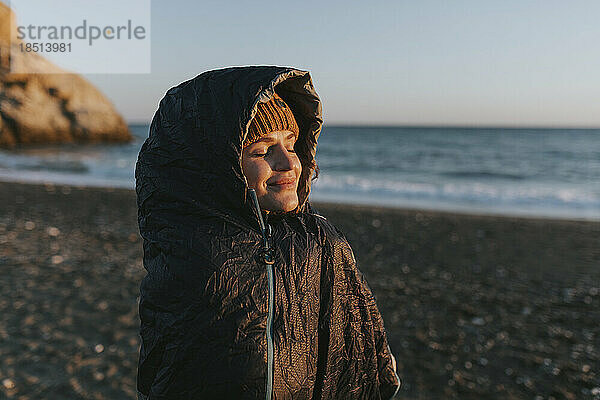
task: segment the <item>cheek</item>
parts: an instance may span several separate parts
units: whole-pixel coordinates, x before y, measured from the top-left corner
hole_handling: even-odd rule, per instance
[[[242,164],[243,172],[246,177],[249,187],[255,188],[259,189],[260,187],[264,186],[264,182],[268,179],[268,167],[263,160],[250,160],[242,160]]]
[[[298,175],[299,177],[302,171],[302,165],[300,160],[296,155],[294,158],[294,162],[298,171]]]

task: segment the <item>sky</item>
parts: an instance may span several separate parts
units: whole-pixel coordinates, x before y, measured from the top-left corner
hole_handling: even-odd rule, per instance
[[[290,66],[310,71],[316,89],[322,100],[325,125],[427,125],[600,127],[600,1],[590,1],[480,1],[311,1],[170,1],[151,1],[151,74],[90,74],[85,76],[102,90],[129,122],[146,123],[151,120],[160,100],[168,89],[207,70],[238,65],[271,65]]]

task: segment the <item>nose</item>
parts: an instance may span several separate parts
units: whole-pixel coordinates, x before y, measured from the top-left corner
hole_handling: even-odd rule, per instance
[[[292,155],[286,148],[286,147],[281,144],[279,144],[276,148],[273,159],[274,159],[273,168],[275,170],[280,170],[284,171],[293,169],[295,165],[295,161]]]

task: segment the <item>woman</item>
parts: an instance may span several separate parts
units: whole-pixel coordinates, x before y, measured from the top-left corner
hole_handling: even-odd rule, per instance
[[[148,137],[139,154],[136,171],[140,231],[144,241],[144,265],[148,272],[142,283],[140,309],[142,343],[138,369],[138,397],[145,399],[388,399],[394,396],[400,385],[380,313],[368,285],[356,265],[351,248],[343,234],[312,209],[308,200],[312,175],[318,170],[315,162],[316,144],[322,127],[321,105],[308,72],[291,68],[258,66],[230,68],[206,72],[168,91],[155,114]]]

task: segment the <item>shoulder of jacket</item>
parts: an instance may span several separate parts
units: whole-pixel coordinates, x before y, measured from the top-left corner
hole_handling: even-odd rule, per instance
[[[323,234],[325,242],[334,243],[348,243],[346,238],[344,234],[329,220],[324,216],[314,212],[310,212],[308,215]]]
[[[311,213],[311,215],[313,215],[326,221],[327,220],[326,217],[323,216],[319,214],[315,213]]]
[[[305,215],[309,218],[307,219],[314,221],[315,224],[319,227],[323,228],[328,229],[334,225],[325,217],[317,213],[313,212],[309,212]]]

